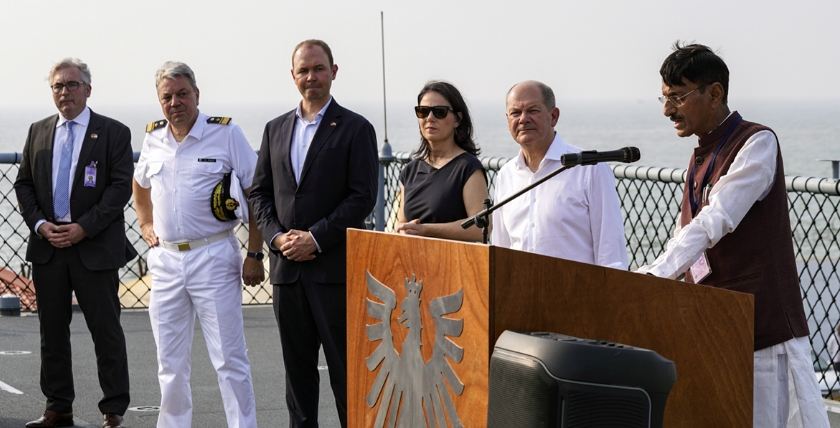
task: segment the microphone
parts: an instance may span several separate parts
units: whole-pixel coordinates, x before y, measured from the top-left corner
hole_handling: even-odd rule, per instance
[[[640,160],[640,152],[638,148],[634,147],[625,147],[618,150],[601,152],[595,151],[582,151],[578,153],[572,153],[561,155],[561,162],[562,166],[592,165],[602,162],[614,162],[631,163]]]

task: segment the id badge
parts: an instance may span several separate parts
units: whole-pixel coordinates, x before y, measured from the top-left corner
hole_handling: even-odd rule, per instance
[[[90,166],[85,167],[84,183],[84,187],[96,187],[96,174],[97,170],[95,162],[91,162]]]
[[[691,265],[690,270],[693,279],[695,284],[698,284],[709,276],[712,272],[705,250],[698,259],[698,260]]]

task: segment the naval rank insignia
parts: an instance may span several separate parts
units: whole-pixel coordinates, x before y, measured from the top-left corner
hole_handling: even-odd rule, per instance
[[[394,348],[391,327],[391,315],[396,305],[395,292],[366,272],[367,290],[383,303],[378,303],[368,298],[366,306],[369,315],[380,322],[367,326],[367,338],[373,342],[381,340],[380,344],[366,360],[368,370],[373,371],[380,367],[377,375],[366,397],[366,404],[372,409],[382,395],[373,427],[387,427],[464,427],[455,408],[450,391],[459,396],[463,393],[465,385],[461,382],[447,358],[458,364],[462,361],[464,350],[445,336],[458,337],[462,334],[464,320],[442,317],[459,311],[463,302],[463,289],[451,295],[436,298],[431,301],[429,309],[434,322],[435,334],[432,358],[426,363],[421,353],[421,326],[420,296],[423,286],[422,281],[416,281],[414,274],[403,282],[408,296],[401,302],[402,313],[397,322],[409,330],[402,345],[402,352],[398,354]]]
[[[153,122],[147,124],[146,128],[146,132],[148,133],[166,126],[167,122],[166,120],[161,120]]]
[[[231,119],[230,117],[209,117],[206,122],[209,124],[214,124],[227,125],[230,123]]]

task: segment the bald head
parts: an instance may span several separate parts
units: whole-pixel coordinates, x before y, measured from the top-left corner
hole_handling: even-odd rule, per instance
[[[543,105],[547,110],[553,110],[556,106],[556,99],[553,90],[545,84],[541,82],[533,80],[527,80],[513,85],[506,94],[506,101],[509,102],[513,93],[524,91],[528,89],[532,89],[538,91],[542,99]]]

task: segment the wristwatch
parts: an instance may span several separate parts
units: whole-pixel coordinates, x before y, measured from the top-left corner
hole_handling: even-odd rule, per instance
[[[260,252],[248,252],[246,253],[247,257],[253,258],[259,261],[263,260],[264,257],[264,253]]]

